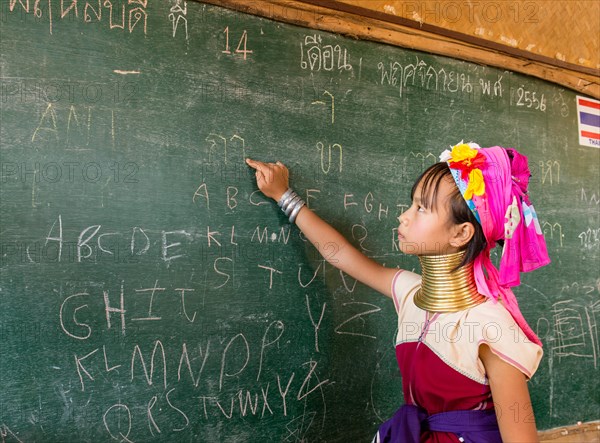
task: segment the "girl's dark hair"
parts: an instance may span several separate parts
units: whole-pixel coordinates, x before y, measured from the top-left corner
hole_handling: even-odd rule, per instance
[[[467,205],[457,186],[454,186],[454,189],[449,198],[449,224],[460,224],[465,222],[469,222],[475,227],[475,232],[472,238],[465,247],[467,251],[461,263],[455,270],[471,262],[485,249],[487,242],[481,226],[470,209]],[[445,179],[450,180],[453,184],[454,182],[451,172],[446,162],[438,162],[426,169],[416,180],[411,190],[411,201],[415,193],[418,185],[422,182],[421,194],[420,198],[423,206],[428,209],[436,207],[437,201],[437,193],[440,182]],[[503,241],[497,241],[502,245]]]

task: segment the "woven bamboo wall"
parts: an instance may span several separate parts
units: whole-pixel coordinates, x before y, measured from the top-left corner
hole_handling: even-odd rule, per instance
[[[456,0],[452,1],[394,0],[336,0],[341,2],[463,33],[551,58],[589,68],[600,69],[600,0],[539,0],[535,1],[515,0],[480,0],[476,1]]]

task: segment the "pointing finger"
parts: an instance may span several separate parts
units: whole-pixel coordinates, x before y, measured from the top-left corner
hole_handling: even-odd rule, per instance
[[[253,168],[260,172],[264,173],[265,164],[261,162],[248,159],[247,158],[247,163]]]

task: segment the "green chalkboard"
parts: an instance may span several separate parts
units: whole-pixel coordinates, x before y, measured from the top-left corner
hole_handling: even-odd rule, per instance
[[[327,264],[277,206],[258,191],[252,170],[242,162],[245,156],[265,161],[280,160],[290,168],[292,186],[306,198],[311,208],[365,253],[387,266],[418,270],[416,259],[399,253],[395,239],[398,215],[409,203],[409,190],[416,176],[450,144],[463,139],[518,148],[531,158],[532,191],[553,264],[526,276],[516,292],[525,317],[543,339],[546,354],[530,386],[539,429],[599,418],[598,260],[600,249],[598,198],[599,148],[579,145],[576,94],[548,83],[497,69],[284,24],[195,2],[3,0],[1,16],[1,131],[0,440],[4,442],[369,441],[376,428],[404,402],[393,347],[396,325],[393,302]]]

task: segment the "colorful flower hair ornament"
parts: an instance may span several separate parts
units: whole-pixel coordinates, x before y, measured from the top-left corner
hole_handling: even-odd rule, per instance
[[[479,145],[471,142],[465,143],[462,141],[450,149],[452,150],[445,150],[440,156],[440,161],[444,161],[448,164],[461,193],[472,211],[475,215],[478,221],[480,221],[479,215],[473,200],[473,196],[483,196],[485,193],[485,184],[481,168],[485,167],[486,157],[478,150],[481,149]]]

